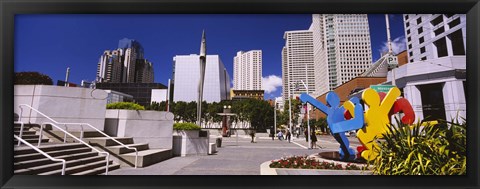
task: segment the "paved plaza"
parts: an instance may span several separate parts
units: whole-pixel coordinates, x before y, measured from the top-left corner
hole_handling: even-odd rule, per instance
[[[250,136],[240,135],[238,138],[235,136],[223,138],[222,145],[214,155],[203,156],[175,157],[144,168],[137,168],[127,167],[112,171],[108,174],[113,175],[260,175],[260,166],[263,162],[287,156],[298,155],[308,155],[325,151],[338,151],[339,145],[331,135],[317,136],[318,140],[317,145],[323,148],[311,149],[307,149],[307,143],[304,138],[297,138],[293,137],[291,143],[285,140],[279,141],[276,137],[273,141],[268,137],[258,137],[256,143],[250,143]],[[357,138],[353,137],[348,137],[351,142],[352,148],[360,145]],[[212,136],[211,142],[215,141]]]

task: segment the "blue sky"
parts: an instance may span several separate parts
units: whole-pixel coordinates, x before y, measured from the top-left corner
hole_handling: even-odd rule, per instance
[[[155,81],[165,84],[172,76],[172,58],[177,55],[199,54],[202,30],[205,29],[207,38],[207,54],[219,54],[231,77],[233,78],[233,59],[237,51],[263,50],[263,77],[268,78],[266,84],[269,90],[264,96],[268,99],[281,95],[281,90],[277,77],[281,77],[281,49],[284,44],[283,35],[285,31],[308,29],[311,23],[311,15],[307,14],[217,15],[93,15],[70,15],[16,15],[15,20],[15,72],[24,71],[37,71],[48,75],[55,81],[65,79],[65,72],[67,67],[71,68],[69,81],[79,84],[82,79],[95,80],[97,65],[100,56],[106,50],[112,50],[117,48],[119,40],[123,38],[135,39],[141,43],[145,52],[145,58],[154,63]],[[374,14],[369,16],[373,60],[378,60],[381,50],[385,49],[386,35],[384,14]],[[403,22],[402,15],[390,15],[391,36],[394,41],[394,49],[405,49]]]

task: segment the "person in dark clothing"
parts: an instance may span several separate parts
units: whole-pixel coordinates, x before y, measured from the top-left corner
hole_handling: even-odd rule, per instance
[[[308,137],[309,139],[308,135],[308,131],[306,129],[304,132],[304,137],[305,135],[306,142],[308,142]]]
[[[291,133],[288,129],[286,133],[286,138],[290,144],[291,134]]]
[[[317,145],[316,142],[317,142],[317,138],[315,134],[315,132],[311,132],[311,145],[313,149],[315,149]]]

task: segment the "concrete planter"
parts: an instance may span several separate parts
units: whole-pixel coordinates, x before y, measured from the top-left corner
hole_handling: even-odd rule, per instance
[[[260,165],[260,174],[263,175],[372,175],[372,171],[356,170],[341,170],[319,169],[303,169],[281,168],[270,168],[269,166],[271,162],[272,161],[268,161],[263,163]]]
[[[173,141],[173,152],[174,156],[183,156],[181,157],[187,156],[204,155],[208,155],[209,145],[209,137],[208,130],[206,135],[202,136],[200,136],[200,131],[198,130],[179,130],[174,132]]]
[[[153,149],[159,148],[168,149],[172,149],[173,114],[169,112],[136,110],[129,110],[107,109],[105,117],[105,132],[111,136],[124,137],[132,137],[135,143],[149,143],[149,147]]]

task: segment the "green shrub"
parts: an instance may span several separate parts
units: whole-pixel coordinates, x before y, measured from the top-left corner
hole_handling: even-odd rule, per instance
[[[389,132],[383,135],[383,139],[378,141],[380,145],[380,149],[375,149],[379,152],[379,156],[371,162],[374,166],[374,174],[383,175],[466,175],[466,122],[464,119],[462,123],[441,121],[436,125],[427,125],[423,128],[420,123],[410,127],[399,123],[399,127],[390,127]]]
[[[193,123],[176,123],[173,125],[173,129],[176,130],[200,130],[201,128],[201,127]]]
[[[107,109],[119,109],[136,110],[144,110],[146,109],[142,106],[138,104],[131,102],[119,102],[115,103],[107,104]]]
[[[49,76],[42,74],[38,72],[17,72],[16,74],[15,72],[14,84],[17,85],[53,85],[53,81],[52,80]]]

